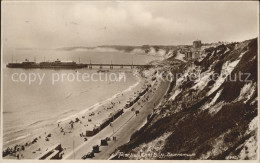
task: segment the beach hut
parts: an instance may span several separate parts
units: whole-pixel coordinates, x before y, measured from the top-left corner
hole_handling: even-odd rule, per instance
[[[101,146],[107,146],[108,144],[106,139],[101,139]]]
[[[94,156],[94,152],[92,152],[94,151],[90,152],[83,156],[82,159],[84,159],[84,160],[88,158],[93,158]]]
[[[99,146],[97,145],[95,146],[93,146],[93,151],[94,153],[98,153],[99,151]]]

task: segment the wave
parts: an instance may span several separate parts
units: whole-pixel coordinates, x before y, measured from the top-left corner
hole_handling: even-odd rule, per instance
[[[59,115],[59,116],[66,115],[66,114],[74,111],[78,111],[75,109],[71,109],[73,110],[69,110],[64,112]]]
[[[23,135],[10,140],[3,143],[5,144],[15,141],[27,138],[28,137],[32,135],[30,134],[25,134],[27,135]]]
[[[109,102],[116,98],[120,94],[128,92],[135,88],[141,81],[141,78],[139,78],[139,80],[134,84],[130,86],[126,89],[115,94],[111,97],[106,99],[106,100],[99,102],[77,113],[59,120],[55,122],[57,123],[66,121],[83,114],[88,111],[90,110],[94,110],[100,107],[100,106]],[[42,122],[44,122],[47,120],[39,120],[30,124],[28,124],[26,128],[16,130],[16,131],[13,129],[11,129],[7,131],[5,131],[4,137],[6,137],[8,135],[20,133],[27,130],[32,127]],[[58,116],[62,116],[71,113],[69,112],[79,111],[75,109],[64,112]],[[24,136],[20,136],[22,137],[18,137],[7,142],[4,143],[7,143],[18,140],[26,137]],[[52,125],[53,123],[51,124],[45,124],[44,126]],[[70,93],[66,98],[70,97],[71,95]],[[90,90],[85,90],[88,91]],[[49,118],[48,120],[50,120]]]
[[[45,120],[41,120],[34,122],[28,125],[28,126],[32,126],[39,123],[44,121]]]
[[[49,123],[38,127],[35,127],[27,128],[15,131],[12,131],[8,133],[5,132],[5,134],[3,134],[3,137],[7,137],[5,138],[10,137],[7,135],[15,135],[17,133],[23,132],[29,130],[27,131],[32,131],[33,128],[33,130],[36,129],[36,130],[41,128],[42,127],[46,127],[54,125],[54,123]],[[34,134],[30,133],[28,134],[16,137],[10,140],[4,142],[4,146],[5,145],[8,143],[9,143],[23,139],[24,139]],[[42,122],[45,120],[40,120],[42,121],[38,121],[27,126],[31,126],[40,122]]]
[[[117,97],[119,95],[123,93],[129,92],[130,91],[136,87],[136,86],[140,84],[141,80],[139,78],[139,81],[134,84],[130,86],[126,89],[123,91],[117,93],[111,97],[101,102],[99,102],[83,110],[78,113],[72,115],[62,119],[57,120],[56,123],[65,122],[63,121],[71,120],[71,119],[83,114],[87,112],[87,111],[94,110],[95,110],[102,105],[111,101]]]
[[[38,121],[37,121],[27,125],[21,129],[21,127],[17,128],[11,128],[5,131],[4,133],[4,137],[6,137],[8,135],[12,135],[23,132],[29,129],[31,129],[32,126],[38,124],[42,122],[44,122],[44,120],[40,120]],[[31,128],[28,128],[29,127]]]
[[[17,127],[15,132],[14,128],[9,128],[11,129],[6,130],[3,135],[4,135],[5,138],[5,135],[15,134],[21,132],[25,131],[27,129],[18,129],[17,131]]]

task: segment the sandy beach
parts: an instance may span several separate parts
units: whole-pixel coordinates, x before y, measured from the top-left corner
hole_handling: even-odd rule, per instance
[[[152,81],[151,78],[153,77],[145,78],[140,78],[138,82],[122,92],[120,92],[108,99],[83,110],[78,113],[62,119],[56,120],[56,126],[54,126],[50,129],[43,128],[38,130],[38,133],[30,135],[30,136],[24,139],[15,141],[11,143],[4,147],[4,149],[11,149],[12,151],[17,150],[11,154],[8,155],[4,158],[11,159],[13,158],[18,159],[33,159],[38,158],[49,150],[53,146],[60,143],[63,150],[62,154],[67,157],[69,157],[71,152],[76,148],[86,142],[96,142],[94,141],[90,140],[97,136],[95,135],[91,136],[87,135],[87,131],[92,131],[99,128],[102,124],[110,118],[113,117],[113,121],[119,119],[129,119],[130,112],[134,112],[130,110],[137,105],[140,107],[144,107],[146,106],[145,102],[150,98],[145,94],[153,93],[158,85],[158,81]],[[145,90],[149,85],[153,86],[146,93],[130,108],[126,109],[125,106],[128,102],[133,100],[137,97],[139,93]],[[121,110],[124,113],[114,120],[114,115]],[[96,134],[99,134],[107,128],[112,126],[105,126],[105,128]],[[146,119],[147,114],[146,116],[141,119]],[[127,115],[127,118],[121,118]],[[150,73],[154,72],[153,69]],[[139,126],[143,124],[143,121]],[[106,134],[104,135],[111,136]]]
[[[140,112],[136,115],[132,109],[127,110],[123,115],[114,122],[112,127],[108,127],[103,130],[95,136],[90,139],[90,141],[86,142],[79,146],[74,149],[74,152],[71,152],[63,158],[67,159],[82,159],[82,156],[86,155],[92,151],[93,146],[99,145],[99,152],[94,154],[94,158],[86,158],[89,159],[98,159],[96,160],[108,159],[113,156],[113,152],[117,152],[116,149],[120,146],[130,141],[132,134],[143,126],[147,121],[147,117],[156,111],[157,107],[163,99],[166,92],[169,87],[169,82],[165,81],[163,82],[156,82],[153,86],[151,90],[141,100],[145,101],[140,105],[137,103],[130,108],[134,108],[135,112],[137,110]],[[100,144],[100,140],[105,138],[106,136],[111,137],[116,137],[116,140],[112,140],[108,141],[108,145],[101,146]]]
[[[259,1],[204,1],[200,2],[194,1],[96,1],[30,1],[23,3],[18,1],[2,0],[2,9],[1,48],[1,97],[0,134],[2,155],[0,159],[0,163],[52,161],[67,162],[106,160],[110,161],[145,160],[195,160],[250,160],[250,162],[259,163],[259,65]]]

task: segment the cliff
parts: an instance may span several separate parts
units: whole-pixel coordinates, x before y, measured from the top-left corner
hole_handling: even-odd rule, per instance
[[[204,50],[203,57],[195,61],[184,63],[181,68],[182,74],[179,78],[173,81],[164,103],[157,108],[156,114],[152,121],[148,123],[133,135],[128,143],[120,147],[115,153],[113,159],[129,159],[129,155],[137,155],[137,157],[131,159],[221,159],[256,159],[257,155],[257,111],[258,95],[257,91],[258,87],[257,82],[257,39],[253,39],[242,42],[216,46]],[[121,156],[120,152],[130,154]],[[172,74],[177,73],[173,69]]]

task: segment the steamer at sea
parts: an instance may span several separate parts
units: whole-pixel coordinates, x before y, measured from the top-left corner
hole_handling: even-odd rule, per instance
[[[19,63],[8,63],[7,66],[9,68],[82,68],[83,64],[77,64],[76,62],[72,61],[60,61],[58,58],[56,61],[50,62],[52,61],[48,61],[40,62],[38,63],[34,61],[30,61],[27,59],[24,60],[26,61]]]

